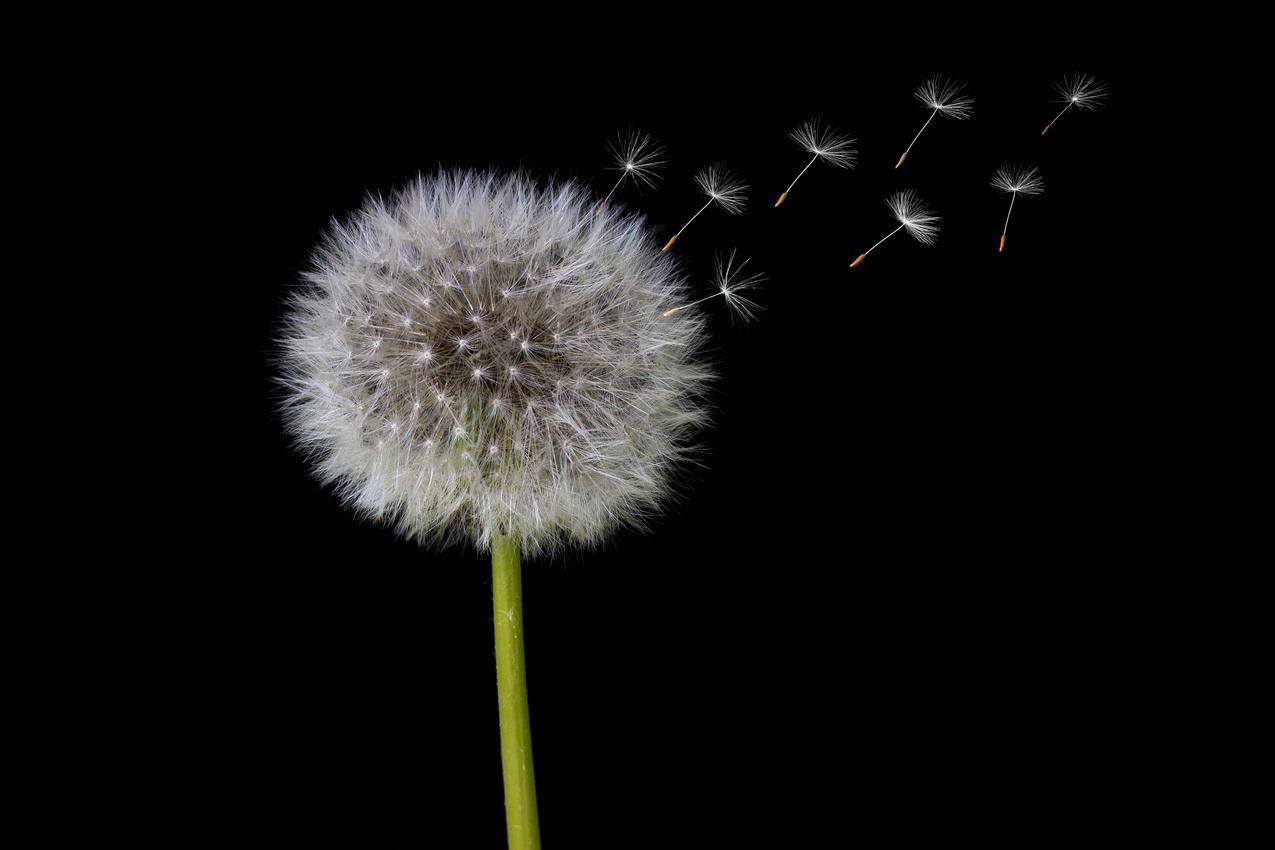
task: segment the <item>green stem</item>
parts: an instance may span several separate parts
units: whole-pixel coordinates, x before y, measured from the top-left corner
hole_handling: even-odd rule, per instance
[[[532,754],[524,653],[520,556],[517,541],[497,535],[492,543],[493,605],[500,729],[508,842],[509,850],[539,850],[540,844]]]

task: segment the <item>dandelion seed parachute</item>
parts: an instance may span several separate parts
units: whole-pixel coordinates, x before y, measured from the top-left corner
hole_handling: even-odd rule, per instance
[[[891,214],[899,223],[897,227],[866,251],[862,253],[850,264],[849,268],[854,268],[861,264],[868,255],[888,239],[905,228],[911,236],[923,244],[933,244],[937,237],[941,218],[929,210],[912,190],[905,190],[892,195],[886,202]]]
[[[811,159],[797,175],[790,185],[779,197],[774,206],[779,207],[786,199],[799,180],[814,162],[821,159],[834,167],[850,169],[854,167],[857,156],[854,147],[855,139],[841,134],[834,129],[821,126],[817,118],[798,126],[790,133],[790,137],[804,150],[812,155]]]
[[[619,171],[620,175],[606,196],[597,207],[599,211],[604,208],[625,180],[629,179],[636,183],[652,187],[656,185],[660,178],[658,173],[665,163],[663,159],[664,147],[656,143],[646,134],[636,131],[629,131],[607,145],[614,162],[613,169]]]
[[[1065,104],[1062,109],[1043,129],[1041,135],[1045,135],[1053,125],[1072,107],[1083,110],[1096,109],[1106,97],[1107,87],[1091,76],[1083,74],[1075,74],[1067,77],[1060,83],[1055,84],[1055,89],[1059,95],[1057,101]]]
[[[935,75],[921,84],[914,92],[914,97],[931,110],[931,114],[900,157],[894,168],[900,168],[916,142],[936,115],[942,114],[951,118],[961,120],[972,116],[973,99],[963,94],[964,83],[946,79],[940,75]]]
[[[661,251],[668,252],[688,226],[713,203],[717,203],[727,213],[740,214],[746,205],[747,185],[731,173],[721,164],[714,164],[704,169],[696,175],[695,182],[708,199],[705,203],[668,241]]]
[[[705,418],[700,401],[709,374],[699,358],[703,322],[661,317],[666,305],[685,301],[685,288],[671,261],[656,250],[641,218],[605,211],[595,215],[587,190],[573,184],[541,187],[526,177],[446,171],[412,182],[388,202],[370,200],[350,221],[334,224],[306,276],[308,285],[292,301],[283,340],[286,423],[320,479],[334,486],[344,502],[364,515],[382,517],[407,537],[425,543],[464,540],[484,550],[497,538],[514,540],[523,553],[546,552],[566,542],[594,544],[619,525],[637,524],[669,494],[673,466],[686,454],[688,433]]]
[[[1027,196],[1038,195],[1044,191],[1044,180],[1036,167],[1017,167],[1003,164],[995,173],[991,181],[993,187],[1004,192],[1011,193],[1011,200],[1000,238],[998,253],[1004,251],[1008,224],[1015,200],[1020,195]]]
[[[758,286],[765,280],[764,276],[760,274],[744,275],[744,270],[750,260],[746,258],[740,265],[735,263],[735,253],[733,250],[725,261],[719,256],[716,261],[715,278],[715,292],[698,300],[665,311],[662,315],[668,317],[688,308],[721,296],[725,301],[732,317],[746,323],[755,318],[758,312],[762,309],[760,305],[741,294]]]

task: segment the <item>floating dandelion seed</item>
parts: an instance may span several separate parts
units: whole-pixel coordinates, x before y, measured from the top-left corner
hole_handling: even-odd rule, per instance
[[[906,228],[910,235],[923,244],[932,244],[936,239],[939,229],[940,217],[932,213],[915,194],[912,190],[905,190],[890,197],[886,202],[894,218],[900,222],[899,226],[866,251],[861,254],[850,264],[850,269],[858,266],[872,251],[901,230]]]
[[[817,118],[799,126],[790,133],[790,137],[803,149],[812,154],[811,159],[783,193],[779,197],[774,206],[778,207],[784,202],[796,183],[815,161],[821,159],[837,168],[853,168],[856,162],[855,139],[840,134],[832,128],[820,126]]]
[[[994,174],[991,184],[994,188],[1012,195],[999,244],[998,253],[1004,251],[1008,224],[1015,200],[1019,195],[1028,196],[1041,194],[1044,190],[1044,180],[1036,167],[1017,167],[1002,165]]]
[[[1107,91],[1106,86],[1089,75],[1075,74],[1065,78],[1062,83],[1055,84],[1055,89],[1060,96],[1057,101],[1065,103],[1063,108],[1043,129],[1041,135],[1045,135],[1056,121],[1072,107],[1084,110],[1097,108],[1105,98]]]
[[[899,168],[918,139],[935,116],[941,114],[954,119],[966,119],[972,115],[973,98],[962,95],[964,83],[944,79],[941,75],[935,75],[920,85],[914,93],[915,98],[932,110],[922,127],[897,162],[895,168]]]
[[[598,205],[597,210],[601,211],[624,181],[630,179],[637,183],[652,187],[659,182],[658,172],[665,164],[663,159],[664,147],[656,143],[646,134],[635,131],[631,131],[608,144],[608,149],[614,160],[613,170],[618,170],[620,175],[610,191]]]
[[[743,211],[746,201],[747,186],[743,181],[733,175],[721,164],[714,164],[699,172],[695,177],[695,181],[703,193],[708,196],[708,200],[665,245],[661,251],[668,251],[684,231],[703,211],[716,201],[727,213],[737,214]]]
[[[755,302],[740,294],[756,287],[764,281],[764,276],[757,274],[745,276],[743,272],[750,259],[746,259],[736,267],[735,262],[735,252],[732,251],[724,263],[719,255],[716,262],[715,283],[717,291],[701,299],[664,311],[661,316],[668,317],[688,308],[718,297],[723,297],[733,318],[737,318],[744,322],[751,321],[762,308]]]

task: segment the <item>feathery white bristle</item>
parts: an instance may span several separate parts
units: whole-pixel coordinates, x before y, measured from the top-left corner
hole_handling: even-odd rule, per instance
[[[841,133],[830,127],[823,126],[817,118],[801,124],[790,132],[790,138],[806,151],[835,167],[842,168],[853,168],[856,163],[855,139]]]
[[[1105,98],[1107,93],[1107,87],[1088,74],[1075,74],[1067,76],[1061,83],[1054,84],[1055,89],[1059,95],[1058,102],[1071,104],[1080,109],[1092,109],[1098,107]]]
[[[695,177],[695,181],[703,192],[713,201],[717,203],[728,213],[737,214],[741,213],[745,207],[747,195],[747,184],[727,170],[724,165],[719,163],[710,166],[700,171]]]
[[[1027,196],[1040,194],[1044,191],[1045,183],[1037,168],[1028,166],[1022,167],[1005,164],[996,171],[991,182],[992,186],[1001,191]]]
[[[527,554],[549,550],[565,542],[596,543],[618,525],[639,524],[670,492],[675,463],[687,455],[689,431],[706,417],[700,398],[709,374],[699,358],[704,322],[691,316],[672,323],[661,316],[660,306],[685,300],[686,290],[673,262],[656,250],[640,217],[595,211],[588,191],[572,183],[541,187],[526,177],[446,171],[411,182],[390,201],[371,199],[352,219],[334,225],[314,257],[305,288],[293,297],[282,342],[286,422],[321,481],[332,484],[345,502],[365,515],[382,518],[416,541],[465,540],[482,549],[497,535],[513,535]]]
[[[762,274],[744,275],[743,271],[750,259],[745,260],[736,267],[735,262],[735,254],[733,250],[724,262],[719,254],[716,260],[714,283],[716,291],[709,295],[667,310],[661,315],[668,317],[721,296],[727,302],[728,310],[733,319],[738,319],[746,323],[752,320],[763,307],[740,293],[758,286],[765,278]]]
[[[636,182],[650,187],[656,185],[660,178],[658,172],[666,164],[663,159],[664,147],[655,142],[646,134],[635,130],[631,130],[609,143],[608,148],[614,162],[612,169],[621,172],[620,180],[631,178]]]
[[[954,119],[968,119],[972,114],[973,99],[962,94],[965,84],[957,81],[946,79],[941,75],[935,75],[921,84],[914,93],[915,98],[928,107]]]
[[[741,264],[735,265],[735,254],[733,250],[724,261],[720,255],[716,258],[715,281],[718,292],[725,300],[732,317],[746,323],[754,319],[762,309],[760,305],[740,293],[756,288],[766,279],[760,274],[744,275],[744,270],[750,260],[746,258]]]
[[[923,244],[932,244],[936,239],[939,229],[940,217],[927,208],[917,195],[911,190],[904,190],[888,198],[886,203],[894,218],[915,238]]]

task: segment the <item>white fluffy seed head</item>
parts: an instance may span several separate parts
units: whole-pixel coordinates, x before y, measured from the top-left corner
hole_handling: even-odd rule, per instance
[[[628,131],[609,144],[608,149],[614,160],[613,169],[622,173],[623,177],[630,178],[636,182],[650,187],[656,185],[660,178],[659,171],[666,164],[663,159],[664,147],[654,142],[647,134],[636,131]]]
[[[1005,164],[996,171],[991,182],[992,186],[1001,191],[1019,194],[1026,196],[1037,195],[1043,192],[1045,187],[1044,179],[1036,167],[1013,166]]]
[[[696,175],[695,180],[700,189],[727,212],[733,214],[741,213],[745,207],[747,194],[747,184],[727,170],[724,165],[719,163],[705,168]]]
[[[904,190],[888,198],[886,203],[894,218],[915,238],[923,244],[932,244],[936,239],[939,229],[940,217],[932,213],[912,190]]]
[[[1080,109],[1093,109],[1098,107],[1105,98],[1107,93],[1107,87],[1088,74],[1075,74],[1067,76],[1061,83],[1054,84],[1055,89],[1059,96],[1058,102],[1069,103]]]
[[[914,92],[914,96],[923,104],[951,118],[960,119],[969,118],[972,114],[973,99],[962,94],[966,84],[957,81],[946,79],[941,75],[935,75],[921,84]]]
[[[833,166],[840,168],[853,168],[856,163],[857,155],[854,145],[856,140],[839,132],[832,128],[821,126],[819,119],[814,119],[796,127],[789,136],[803,149]]]
[[[686,454],[688,433],[705,418],[701,394],[710,375],[699,359],[703,322],[690,316],[662,317],[667,305],[685,302],[686,290],[672,259],[658,251],[640,217],[605,210],[596,214],[591,194],[572,183],[543,188],[524,176],[444,172],[414,181],[388,202],[370,199],[352,219],[332,226],[290,308],[282,343],[286,423],[320,479],[333,485],[347,504],[421,542],[464,540],[486,549],[494,535],[512,535],[532,555],[566,542],[595,543],[618,525],[638,523],[669,494],[673,466]]]

